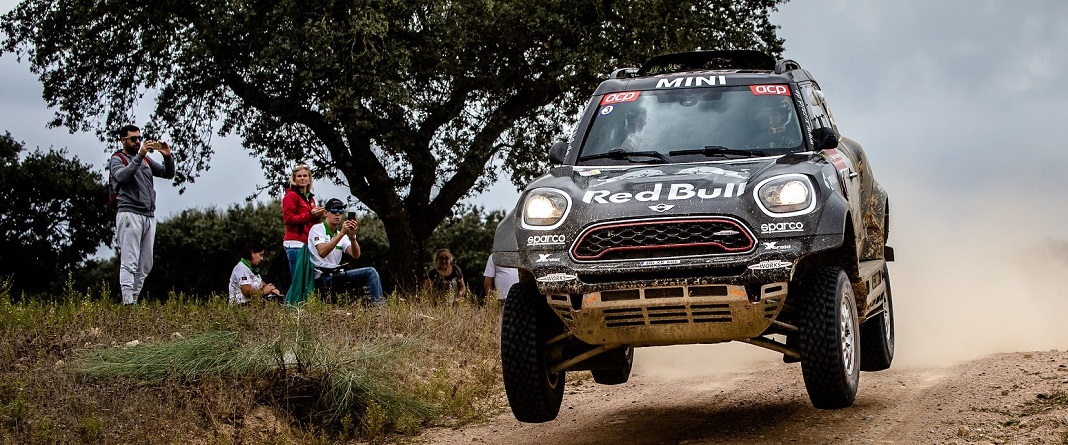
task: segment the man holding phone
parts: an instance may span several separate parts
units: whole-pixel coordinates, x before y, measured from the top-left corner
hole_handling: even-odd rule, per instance
[[[117,130],[116,134],[122,148],[111,157],[108,164],[117,205],[116,226],[120,263],[119,280],[123,304],[136,304],[145,280],[153,265],[153,253],[156,222],[154,217],[156,195],[154,189],[154,177],[172,179],[175,175],[175,165],[169,145],[165,142],[144,140],[138,127],[129,124]],[[151,159],[146,155],[156,151],[163,155],[163,164]]]
[[[350,214],[350,219],[342,221],[346,205],[340,200],[332,197],[324,206],[326,213],[322,224],[316,224],[309,231],[308,245],[309,257],[315,267],[315,286],[319,289],[339,289],[347,285],[366,286],[372,304],[384,304],[384,298],[379,276],[374,267],[369,267],[326,273],[322,271],[340,268],[344,253],[355,259],[361,255],[360,247],[354,236],[358,228],[358,221]]]

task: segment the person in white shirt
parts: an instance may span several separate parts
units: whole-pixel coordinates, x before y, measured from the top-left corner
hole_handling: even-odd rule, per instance
[[[495,287],[498,292],[497,299],[502,301],[506,298],[511,287],[519,281],[518,270],[514,268],[502,267],[496,266],[493,261],[493,254],[488,257],[486,267],[484,273],[484,284],[485,294],[488,299]]]
[[[241,260],[234,267],[229,280],[228,291],[230,304],[244,304],[249,302],[254,295],[279,297],[280,293],[273,284],[263,282],[258,266],[262,262],[265,252],[265,246],[257,240],[251,240],[243,247]]]
[[[367,288],[369,300],[374,304],[384,304],[384,297],[379,275],[373,267],[358,268],[325,275],[321,269],[332,269],[340,267],[344,252],[355,259],[361,255],[360,244],[354,239],[359,224],[355,218],[342,222],[345,205],[341,200],[334,198],[327,201],[324,206],[326,213],[323,222],[315,225],[309,230],[308,239],[309,257],[315,267],[315,286],[319,289],[338,289],[345,285],[363,286]]]

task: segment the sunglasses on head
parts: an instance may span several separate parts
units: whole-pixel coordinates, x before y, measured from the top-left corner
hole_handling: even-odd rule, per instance
[[[125,137],[121,139],[127,139],[131,141],[132,142],[140,142],[145,139],[144,138],[143,136],[128,136],[130,137]]]
[[[331,213],[340,215],[340,214],[344,213],[344,209],[328,209],[327,211]]]

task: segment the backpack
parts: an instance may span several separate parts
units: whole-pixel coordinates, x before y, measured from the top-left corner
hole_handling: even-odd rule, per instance
[[[117,187],[117,183],[110,169],[110,159],[108,166],[109,176],[109,197],[108,206],[110,210],[117,211],[117,200],[118,194]],[[112,157],[118,156],[122,162],[124,166],[128,166],[128,159],[121,150],[112,155]]]

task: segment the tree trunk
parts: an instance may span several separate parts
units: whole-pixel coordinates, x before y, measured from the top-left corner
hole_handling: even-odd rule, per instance
[[[411,223],[403,212],[390,212],[389,216],[380,214],[383,222],[389,244],[386,256],[386,270],[379,271],[385,291],[411,292],[415,291],[421,283],[428,260],[424,257],[430,233],[416,233],[412,229]]]

